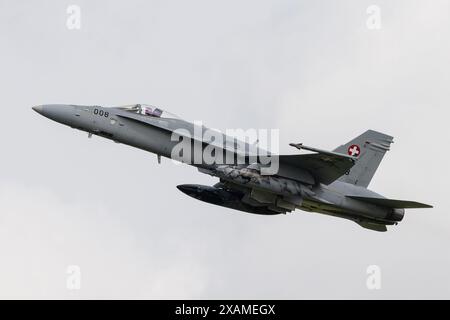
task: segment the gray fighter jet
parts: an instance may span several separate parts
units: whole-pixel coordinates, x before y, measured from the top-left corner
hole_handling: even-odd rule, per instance
[[[273,155],[252,144],[186,121],[159,108],[149,105],[137,104],[128,106],[112,107],[69,105],[43,105],[32,107],[35,111],[48,118],[76,129],[86,131],[89,137],[97,135],[157,154],[159,163],[161,156],[174,159],[197,167],[199,171],[219,178],[220,182],[212,186],[193,184],[187,184],[176,186],[180,191],[192,197],[205,202],[250,213],[266,215],[284,214],[299,209],[310,212],[315,212],[351,220],[365,228],[377,231],[387,231],[386,225],[395,225],[403,219],[405,210],[411,208],[432,208],[428,205],[412,201],[388,199],[372,191],[367,188],[384,155],[393,141],[393,137],[373,130],[369,130],[331,152],[294,143],[290,145],[307,153],[288,155]],[[206,153],[210,155],[209,159],[199,155]]]

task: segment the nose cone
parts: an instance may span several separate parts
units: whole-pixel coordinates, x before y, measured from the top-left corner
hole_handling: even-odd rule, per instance
[[[52,105],[41,105],[32,107],[32,109],[43,116],[60,123],[68,125],[73,125],[74,120],[75,116],[75,106],[71,105],[58,105],[54,104]]]

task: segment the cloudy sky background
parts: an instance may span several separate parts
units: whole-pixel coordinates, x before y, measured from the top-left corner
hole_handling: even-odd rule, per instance
[[[450,201],[448,195],[450,76],[450,0],[366,1],[210,1],[22,1],[0,0],[1,167],[0,172],[0,298],[278,298],[283,299],[340,298],[450,298]],[[88,140],[86,134],[47,120],[32,111],[30,106],[48,103],[65,103],[113,106],[132,103],[156,104],[187,119],[203,121],[207,126],[219,128],[280,128],[281,152],[295,153],[287,144],[297,141],[329,150],[372,128],[395,136],[395,143],[385,158],[370,187],[388,197],[432,203],[436,209],[408,211],[403,222],[386,233],[370,232],[348,221],[300,211],[284,216],[266,217],[246,214],[199,202],[180,193],[174,186],[184,183],[212,184],[217,181],[187,166],[177,166],[166,160],[159,166],[154,155],[97,137]],[[383,278],[381,290],[366,289],[366,267],[378,264]],[[81,7],[81,30],[68,30],[66,8],[73,3]],[[78,265],[81,269],[81,290],[67,290],[67,266]],[[381,8],[381,30],[368,30],[366,8],[374,4]]]

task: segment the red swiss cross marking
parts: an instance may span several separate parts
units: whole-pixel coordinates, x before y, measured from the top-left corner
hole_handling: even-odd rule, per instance
[[[358,157],[360,154],[360,147],[357,145],[351,145],[348,149],[348,154],[351,156]]]

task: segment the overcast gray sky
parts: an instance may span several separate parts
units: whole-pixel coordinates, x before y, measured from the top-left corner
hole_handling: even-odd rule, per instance
[[[0,0],[1,167],[0,172],[0,298],[371,298],[450,298],[450,203],[448,192],[450,77],[450,0],[328,1],[210,1],[22,1]],[[212,184],[217,181],[187,166],[177,166],[167,160],[158,166],[155,155],[96,137],[88,140],[86,134],[47,120],[32,111],[30,106],[48,103],[115,105],[134,103],[156,104],[189,120],[202,120],[205,125],[217,128],[280,128],[281,152],[296,152],[287,145],[296,141],[330,150],[370,128],[395,136],[395,143],[382,163],[370,187],[388,197],[432,203],[436,209],[407,211],[404,221],[384,234],[368,231],[349,221],[300,211],[284,216],[266,217],[241,213],[200,202],[181,194],[174,186],[184,183]],[[368,265],[380,266],[382,289],[369,291],[366,285]],[[78,265],[81,270],[81,290],[69,290],[66,286],[68,265]],[[81,10],[81,30],[67,29],[67,6],[76,4]],[[381,30],[371,30],[366,26],[369,5],[377,5],[381,11]]]

